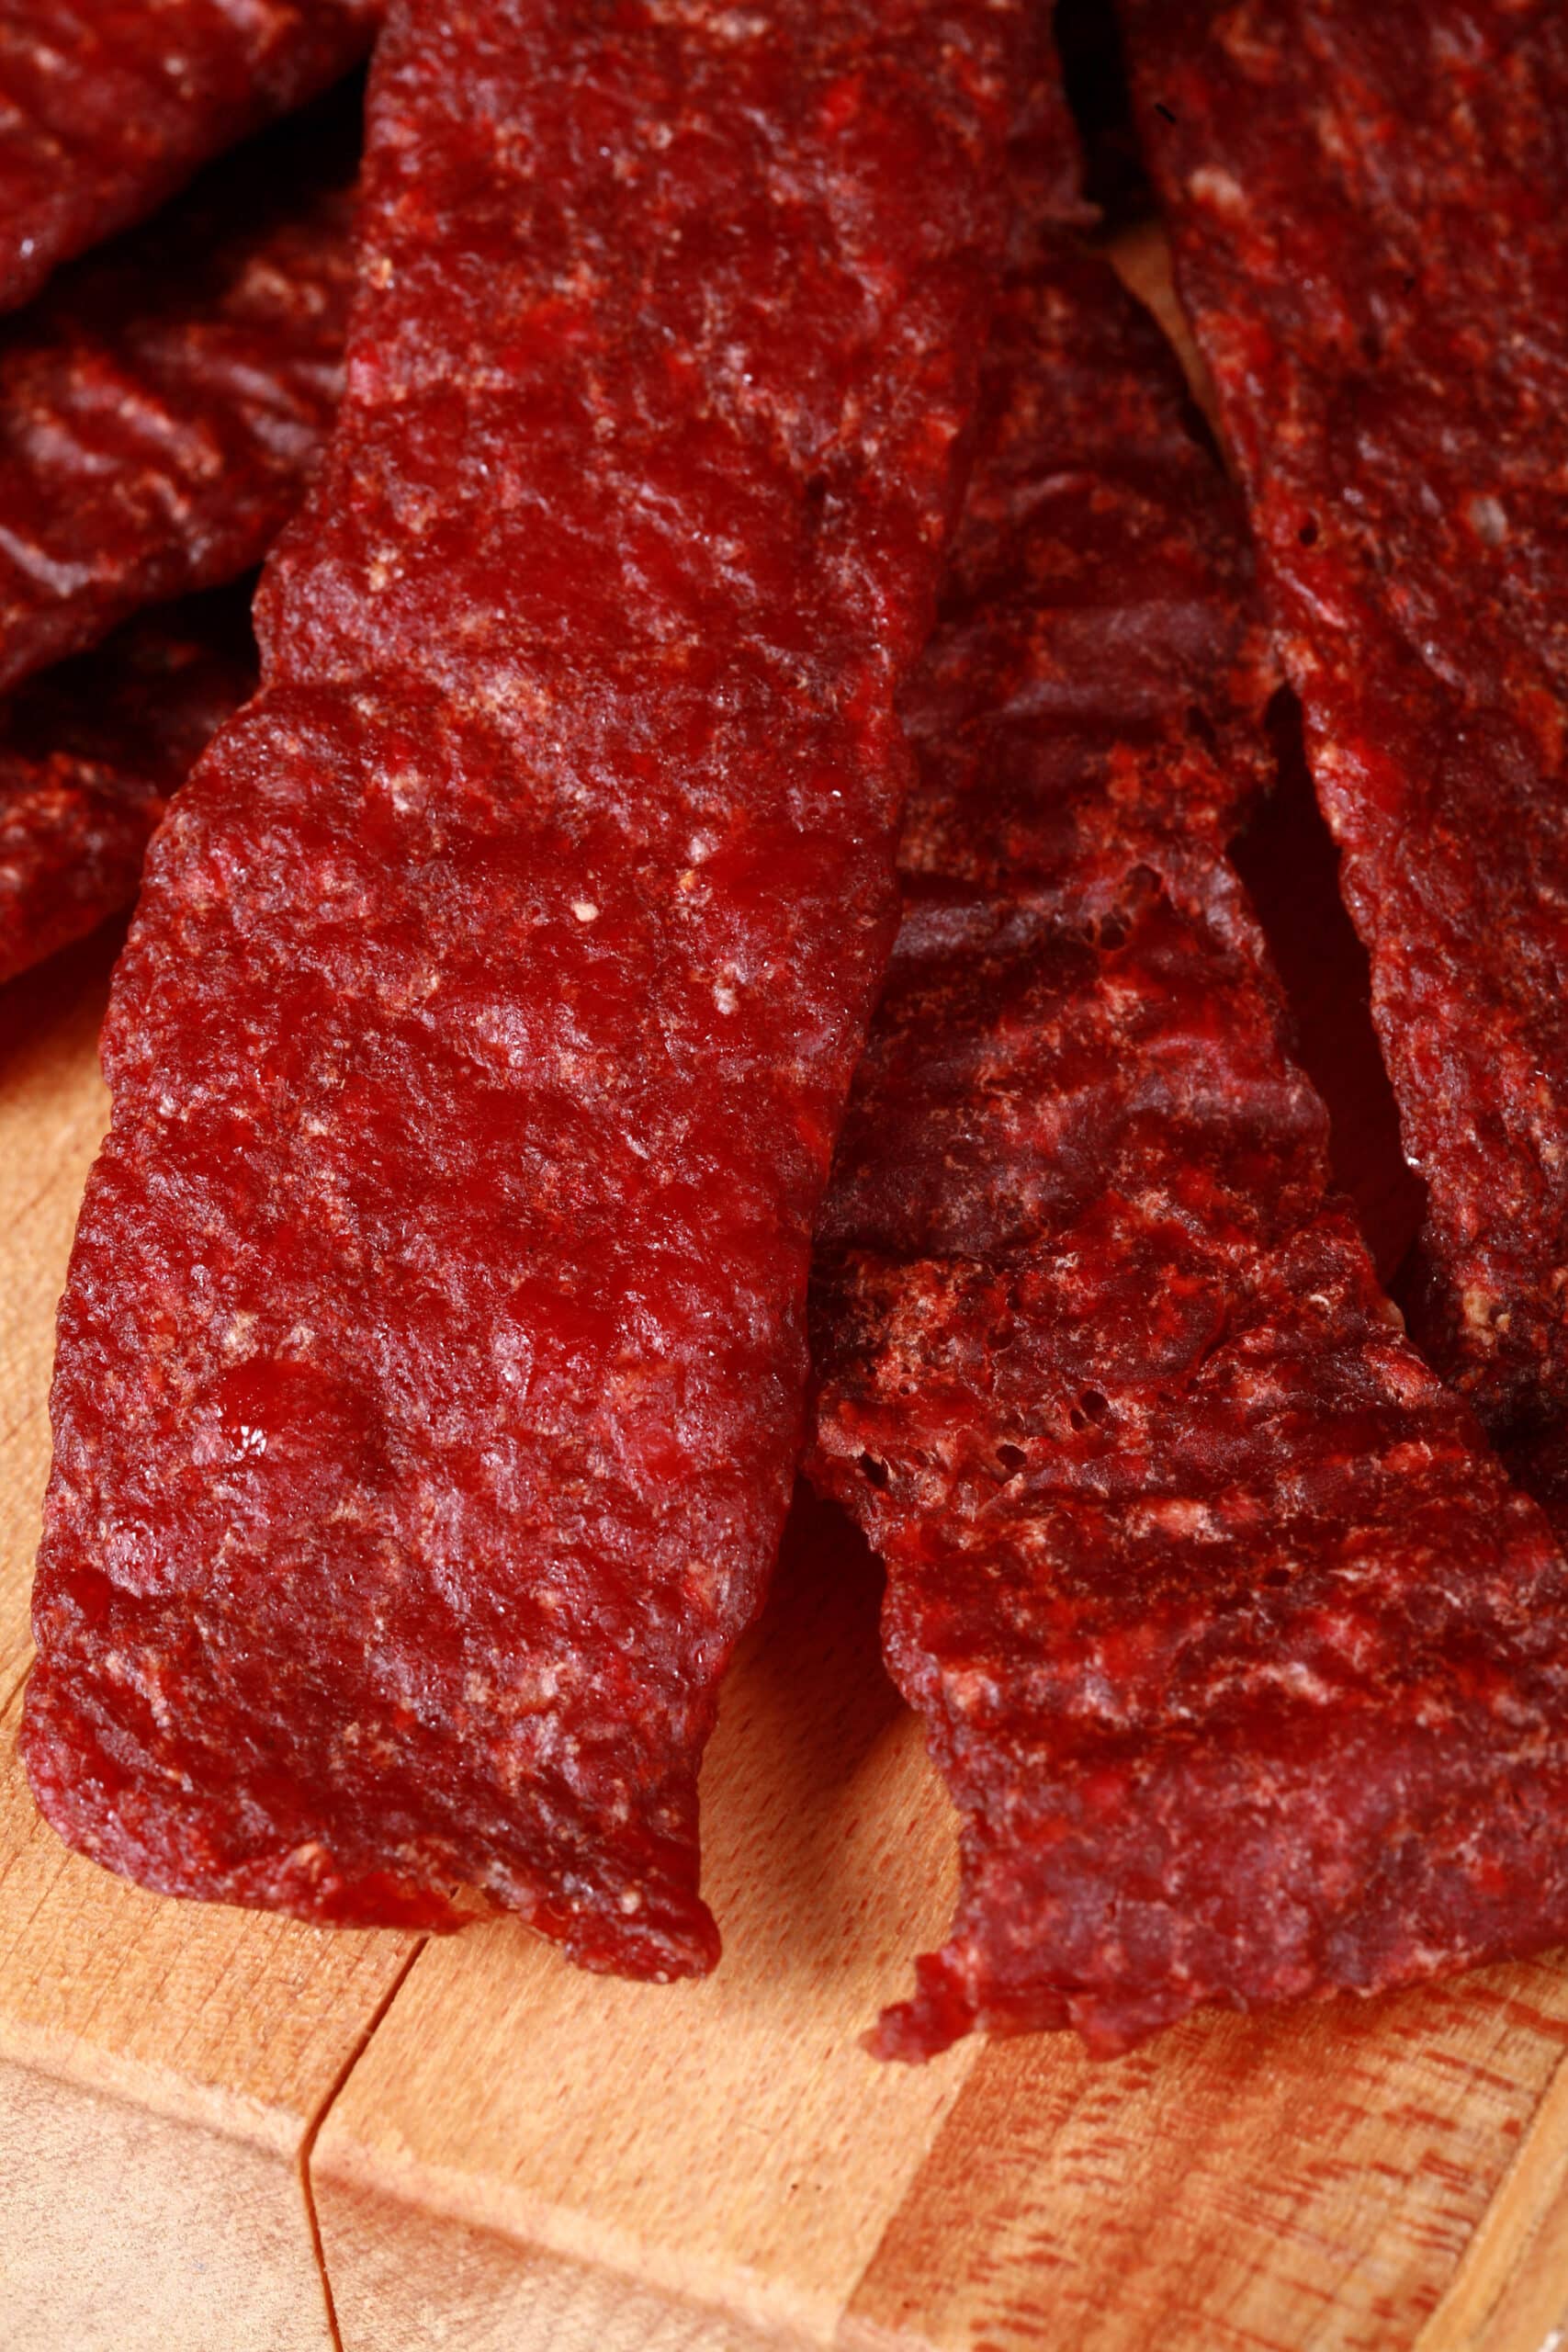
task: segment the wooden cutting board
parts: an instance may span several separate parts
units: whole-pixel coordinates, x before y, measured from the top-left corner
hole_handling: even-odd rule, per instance
[[[953,1873],[951,1817],[875,1655],[875,1576],[848,1530],[823,1510],[797,1509],[776,1599],[729,1686],[705,1784],[708,1886],[728,1938],[725,1964],[705,1984],[645,1989],[581,1976],[509,1922],[480,1923],[452,1940],[340,1934],[149,1896],[67,1855],[34,1815],[14,1756],[29,1573],[44,1468],[51,1321],[81,1183],[107,1110],[95,1055],[111,944],[66,957],[0,998],[0,2345],[17,2352],[722,2352],[762,2342],[922,2352],[1287,2352],[1457,2347],[1548,2352],[1568,2326],[1568,1962],[1505,1967],[1417,1994],[1262,2019],[1203,2016],[1115,2065],[1092,2065],[1060,2040],[962,2047],[923,2071],[878,2065],[856,2038],[944,1921]]]
[[[0,993],[0,2349],[17,2352],[732,2352],[764,2344],[892,2352],[1562,2352],[1568,2324],[1568,1960],[1500,1968],[1416,1994],[1261,2019],[1201,2016],[1115,2065],[1093,2065],[1062,2040],[960,2047],[924,2070],[876,2064],[858,2037],[944,1925],[954,1872],[951,1814],[876,1657],[874,1571],[843,1523],[807,1504],[795,1511],[775,1600],[729,1682],[704,1784],[707,1889],[727,1937],[724,1965],[705,1984],[647,1989],[581,1976],[510,1922],[479,1923],[454,1939],[341,1934],[145,1895],[66,1854],[35,1815],[15,1757],[28,1588],[44,1474],[52,1317],[82,1183],[107,1111],[95,1049],[115,941],[102,940]],[[1159,300],[1158,255],[1133,250],[1128,269]]]

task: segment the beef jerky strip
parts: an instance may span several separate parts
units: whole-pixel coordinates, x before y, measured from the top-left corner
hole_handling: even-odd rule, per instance
[[[1418,1322],[1422,1338],[1510,1449],[1563,1430],[1568,1392],[1568,14],[1553,0],[1485,9],[1461,0],[1287,0],[1267,10],[1190,0],[1128,0],[1125,16],[1149,142],[1175,233],[1180,286],[1217,384],[1224,422],[1253,507],[1285,661],[1303,704],[1314,780],[1343,853],[1343,888],[1372,962],[1375,1015],[1410,1158],[1428,1187]]]
[[[381,12],[379,0],[5,0],[0,8],[0,311],[31,299],[57,266],[151,213],[210,158],[314,96],[349,69],[367,49]]]
[[[1169,349],[1100,262],[1060,244],[1013,287],[989,357],[976,470],[931,655],[906,704],[920,765],[904,848],[905,920],[837,1160],[812,1290],[819,1401],[811,1475],[848,1506],[886,1563],[886,1654],[929,1733],[962,1821],[962,1889],[950,1939],[878,2029],[883,2054],[923,2058],[968,2030],[1075,2027],[1094,2052],[1116,2052],[1203,2001],[1252,2005],[1393,1984],[1568,1936],[1568,1579],[1537,1507],[1510,1488],[1468,1410],[1405,1342],[1351,1220],[1326,1193],[1325,1114],[1280,1046],[1280,1003],[1259,933],[1224,846],[1260,775],[1259,707],[1268,688],[1233,495],[1194,437]]]
[[[33,681],[0,714],[0,983],[88,933],[134,898],[145,847],[168,801],[219,727],[254,687],[254,662],[243,592],[232,587],[130,622],[109,643]]]
[[[26,1748],[35,1792],[68,1840],[149,1885],[344,1921],[456,1922],[455,1887],[481,1887],[594,1966],[661,1978],[710,1966],[718,1939],[697,1893],[696,1770],[726,1658],[758,1608],[778,1541],[803,1424],[809,1234],[897,910],[892,854],[908,769],[892,696],[927,628],[1006,219],[1001,155],[1021,12],[974,0],[777,0],[768,8],[433,0],[391,11],[372,78],[348,395],[321,478],[263,582],[263,695],[211,751],[161,831],[105,1036],[115,1127],[89,1187],[64,1304]]]
[[[343,340],[353,277],[349,214],[358,139],[358,98],[344,92],[223,162],[154,222],[62,275],[38,306],[0,328],[0,687],[93,642],[136,608],[232,577],[256,565],[296,505],[328,431],[341,390]]]

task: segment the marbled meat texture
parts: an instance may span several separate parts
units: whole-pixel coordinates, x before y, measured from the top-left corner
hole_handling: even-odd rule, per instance
[[[710,1966],[718,1939],[697,1891],[696,1770],[723,1668],[768,1580],[804,1424],[809,1235],[897,909],[892,854],[908,768],[892,698],[927,629],[1007,217],[1001,158],[1022,11],[987,0],[776,0],[770,8],[430,0],[391,11],[371,81],[358,299],[344,417],[303,520],[283,541],[258,600],[265,692],[212,751],[161,831],[106,1032],[116,1123],[83,1213],[63,1312],[26,1755],[39,1798],[67,1839],[147,1884],[337,1920],[453,1925],[463,1883],[523,1914],[586,1964],[661,1978]]]
[[[146,846],[171,797],[218,729],[254,688],[255,668],[243,594],[237,586],[139,617],[99,650],[52,670],[19,691],[0,714],[0,984],[91,931],[134,899]]]
[[[1327,1196],[1325,1114],[1282,1047],[1280,997],[1224,843],[1260,779],[1259,707],[1269,688],[1233,495],[1195,438],[1169,350],[1100,262],[1060,245],[1013,285],[989,357],[976,470],[929,659],[906,703],[920,767],[904,846],[905,919],[825,1206],[811,1313],[820,1388],[811,1475],[849,1507],[886,1564],[886,1654],[928,1731],[962,1821],[962,1891],[950,1939],[877,2033],[885,2055],[923,2058],[968,2030],[1075,2027],[1094,2052],[1114,2053],[1204,2001],[1252,2005],[1393,1984],[1568,1935],[1568,1579],[1538,1508],[1510,1488],[1466,1407],[1406,1343],[1350,1218]]]
[[[369,46],[381,13],[380,0],[5,0],[0,9],[0,311],[29,300],[58,266],[150,214],[216,154],[315,96],[355,63]]]
[[[1225,432],[1248,490],[1285,661],[1303,702],[1317,793],[1343,850],[1343,888],[1373,962],[1374,1012],[1410,1157],[1429,1193],[1416,1306],[1419,1334],[1505,1444],[1568,1502],[1568,14],[1556,0],[1484,6],[1469,0],[1289,0],[1266,7],[1183,0],[1127,0],[1125,18],[1146,134],[1175,238],[1181,290],[1217,383]]]
[[[357,146],[357,103],[349,95],[327,100],[212,169],[154,222],[62,274],[38,305],[0,327],[0,689],[96,641],[141,606],[232,578],[257,564],[299,503],[341,397],[344,336],[353,280],[350,213]]]

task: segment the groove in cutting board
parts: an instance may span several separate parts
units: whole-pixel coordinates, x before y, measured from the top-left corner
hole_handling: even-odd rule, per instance
[[[33,1815],[13,1745],[46,1436],[53,1314],[84,1175],[107,1112],[94,1050],[112,942],[97,941],[0,994],[0,2308],[14,2352],[329,2352],[300,2179],[306,2160],[347,2352],[751,2352],[760,2340],[925,2352],[1543,2352],[1568,2321],[1568,1961],[1508,1968],[1380,2003],[1252,2020],[1201,2017],[1118,2066],[1094,2068],[1063,2041],[959,2049],[926,2073],[875,2066],[855,2037],[944,1923],[952,1886],[952,1815],[875,1661],[873,1583],[824,1520],[796,1524],[796,1566],[729,1689],[707,1779],[710,1871],[730,1951],[709,1984],[658,1989],[584,1978],[505,1922],[426,1947],[149,1896],[67,1855]]]
[[[300,2141],[296,2166],[313,2253],[319,2269],[327,2319],[335,2352],[342,2352],[342,2335],[338,2325],[333,2287],[326,2262],[311,2179],[311,2165],[315,2143],[325,2120],[429,1939],[422,1936],[415,1939],[400,1970],[389,1982],[310,2120]]]
[[[1469,2245],[1457,2274],[1432,2320],[1418,2338],[1413,2352],[1560,2352],[1568,2339],[1568,2065],[1560,2065],[1517,2148],[1514,2163]]]
[[[951,1814],[919,1752],[917,1732],[879,1668],[876,1642],[877,1582],[857,1537],[836,1514],[809,1504],[796,1510],[775,1600],[728,1683],[705,1781],[706,1878],[726,1925],[727,1956],[713,1979],[660,1988],[584,1977],[511,1924],[489,1923],[427,1948],[321,2131],[312,2170],[326,2256],[340,2310],[367,2302],[355,2272],[376,2256],[353,2226],[367,2197],[396,2195],[551,2253],[631,2274],[676,2300],[727,2309],[747,2323],[812,2345],[829,2342],[845,2301],[978,2053],[971,2047],[926,2070],[885,2069],[857,2041],[880,2000],[901,1989],[910,1952],[937,1931],[953,1899]]]

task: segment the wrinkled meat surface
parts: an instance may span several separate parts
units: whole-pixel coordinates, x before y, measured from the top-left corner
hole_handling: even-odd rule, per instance
[[[43,1808],[70,1841],[149,1885],[344,1921],[452,1924],[463,1883],[521,1912],[585,1964],[661,1977],[710,1966],[717,1935],[697,1892],[696,1769],[730,1649],[761,1604],[804,1422],[809,1235],[896,916],[893,852],[908,764],[892,699],[926,632],[1007,218],[1002,159],[1023,25],[1015,6],[788,0],[764,14],[438,3],[392,10],[373,73],[348,397],[310,505],[270,566],[258,605],[265,692],[208,756],[160,832],[105,1037],[116,1124],[87,1194],[63,1306],[26,1758]]]
[[[155,221],[63,273],[39,304],[0,327],[0,688],[93,643],[139,607],[235,577],[257,564],[299,503],[332,423],[342,387],[343,342],[353,277],[350,219],[358,104],[348,92],[321,104],[214,168]]]
[[[1225,433],[1247,487],[1284,659],[1302,698],[1317,793],[1342,847],[1346,898],[1371,956],[1374,1009],[1409,1157],[1428,1190],[1415,1309],[1422,1340],[1550,1502],[1568,1504],[1568,14],[1553,0],[1487,10],[1460,0],[1361,6],[1359,0],[1290,0],[1268,8],[1126,0],[1124,18],[1147,139],[1175,239],[1181,289],[1217,385]]]
[[[1279,990],[1225,844],[1264,775],[1261,710],[1270,684],[1234,497],[1195,438],[1169,352],[1102,263],[1057,243],[1013,280],[987,361],[977,461],[930,654],[905,702],[919,769],[902,853],[905,917],[823,1216],[811,1315],[819,1393],[811,1475],[848,1506],[887,1566],[885,1651],[928,1732],[962,1822],[962,1890],[950,1939],[878,2029],[884,2054],[924,2058],[969,2030],[1075,2027],[1093,2052],[1116,2052],[1203,2002],[1255,2005],[1395,1984],[1568,1935],[1568,1581],[1540,1510],[1510,1487],[1466,1406],[1427,1370],[1378,1288],[1366,1245],[1329,1190],[1324,1109],[1284,1050]]]
[[[210,158],[311,97],[348,70],[368,47],[382,10],[378,0],[6,0],[0,10],[0,311],[30,300],[58,266],[151,213]]]

